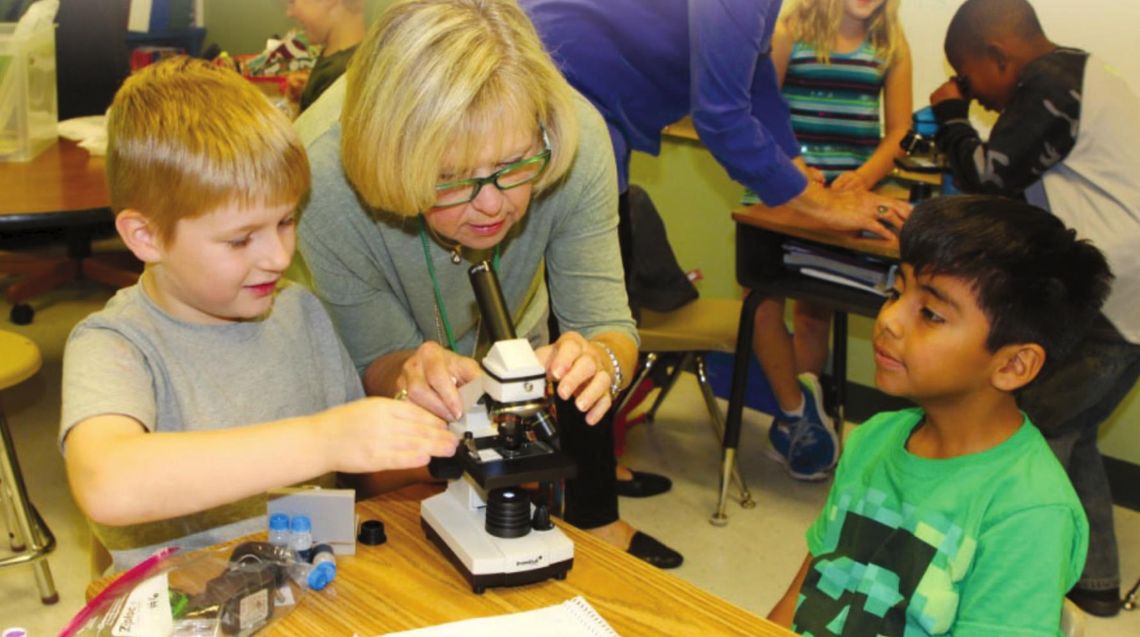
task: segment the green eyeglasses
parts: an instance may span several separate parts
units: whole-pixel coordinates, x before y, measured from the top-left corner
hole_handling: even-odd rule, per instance
[[[551,150],[545,129],[542,130],[545,149],[537,154],[512,163],[487,176],[459,180],[440,184],[435,187],[436,199],[433,208],[442,208],[467,203],[476,198],[484,185],[492,184],[502,192],[535,181],[544,171],[551,156]]]

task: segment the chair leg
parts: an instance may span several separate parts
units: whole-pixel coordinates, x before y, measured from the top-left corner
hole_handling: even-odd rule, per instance
[[[1126,594],[1123,600],[1122,607],[1124,610],[1131,611],[1137,607],[1137,601],[1138,591],[1140,591],[1140,579],[1138,579],[1135,584]]]
[[[703,354],[695,354],[693,357],[694,367],[698,383],[710,417],[710,425],[718,442],[723,444],[724,430],[724,419],[709,381]],[[754,508],[756,504],[734,459],[732,467],[732,478],[740,490],[740,503],[743,508],[748,509]]]
[[[19,553],[24,551],[26,547],[22,539],[18,536],[16,528],[16,517],[13,505],[14,497],[8,491],[8,484],[0,479],[0,501],[2,501],[2,512],[4,517],[5,527],[7,529],[10,549],[15,553]]]
[[[15,523],[12,527],[27,546],[26,552],[0,560],[0,567],[23,563],[32,563],[42,603],[53,604],[59,602],[59,596],[54,584],[46,557],[55,547],[55,539],[43,519],[30,503],[16,453],[15,444],[0,406],[0,443],[3,447],[0,457],[0,479],[7,488],[7,495],[11,500]]]
[[[692,352],[684,352],[681,358],[674,366],[666,382],[662,387],[657,397],[645,416],[646,422],[653,423],[656,412],[663,403],[668,394],[673,387],[683,371],[688,367],[691,362],[693,354]]]
[[[654,367],[658,359],[658,354],[651,352],[646,354],[645,360],[637,375],[628,387],[619,403],[613,410],[613,414],[620,414],[633,395],[633,390],[639,386],[649,375]]]

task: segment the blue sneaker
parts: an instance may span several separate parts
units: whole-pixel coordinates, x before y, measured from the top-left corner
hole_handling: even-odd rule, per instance
[[[826,479],[837,462],[839,454],[839,441],[830,418],[823,409],[822,400],[822,391],[815,376],[810,374],[803,374],[797,378],[804,388],[805,398],[804,416],[790,428],[786,468],[791,476],[799,480],[812,481]]]
[[[801,418],[788,416],[777,410],[777,414],[774,416],[768,432],[769,446],[767,450],[767,455],[774,460],[786,465],[791,441],[791,431]]]
[[[822,391],[814,374],[804,373],[797,377],[805,400],[805,416],[792,416],[778,410],[772,421],[768,431],[769,445],[766,455],[782,464],[787,464],[792,435],[792,431],[796,429],[799,424],[813,409],[815,414],[824,414],[822,418],[827,419],[823,409],[822,398]]]

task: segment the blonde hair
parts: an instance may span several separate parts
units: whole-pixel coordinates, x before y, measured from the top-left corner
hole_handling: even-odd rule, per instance
[[[177,220],[200,216],[234,203],[243,207],[297,203],[309,189],[310,174],[307,156],[290,122],[257,88],[234,72],[197,59],[176,57],[151,65],[129,77],[117,93],[108,116],[108,145],[106,165],[111,202],[115,214],[128,208],[140,211],[153,225],[160,240],[173,241]]]
[[[545,50],[527,16],[513,0],[404,0],[393,4],[380,16],[353,57],[347,72],[346,100],[342,115],[342,159],[345,173],[365,203],[375,209],[411,217],[430,208],[436,199],[435,188],[444,167],[455,174],[477,168],[478,156],[488,143],[503,143],[503,131],[531,125],[537,141],[541,124],[546,130],[553,154],[545,172],[534,184],[536,194],[552,185],[568,170],[577,148],[578,129],[573,92]],[[457,159],[457,166],[443,166],[445,157]]]
[[[794,39],[805,42],[814,48],[820,61],[827,63],[835,43],[844,9],[844,0],[798,0],[786,10],[783,17]],[[898,12],[900,0],[886,0],[865,22],[864,26],[867,32],[872,46],[878,55],[887,61],[888,66],[892,65],[900,49],[903,38]]]

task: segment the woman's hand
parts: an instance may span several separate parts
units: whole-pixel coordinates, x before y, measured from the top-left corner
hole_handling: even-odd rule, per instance
[[[576,408],[586,414],[586,422],[590,425],[597,424],[613,404],[610,390],[613,380],[612,364],[608,355],[598,344],[590,342],[576,332],[568,332],[561,335],[555,343],[536,349],[536,355],[547,371],[549,377],[557,383],[557,393],[564,400],[568,401],[573,397]]]
[[[354,401],[317,414],[317,421],[326,428],[320,439],[325,442],[325,451],[332,467],[339,471],[349,473],[368,473],[385,470],[415,468],[425,466],[432,456],[448,457],[454,454],[458,439],[448,430],[445,421],[421,407],[406,401],[372,397]]]
[[[473,359],[456,354],[433,341],[427,341],[422,344],[403,362],[396,383],[399,389],[407,392],[408,399],[446,420],[458,420],[463,414],[463,405],[457,388],[479,376],[481,372],[480,366]]]

